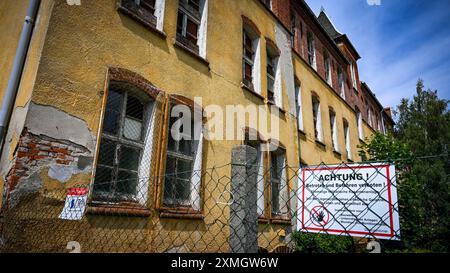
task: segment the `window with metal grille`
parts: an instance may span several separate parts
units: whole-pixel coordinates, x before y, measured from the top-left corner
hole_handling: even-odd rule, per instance
[[[142,91],[136,90],[136,88],[123,84],[112,83],[109,88],[103,123],[99,154],[98,159],[95,176],[93,195],[95,201],[109,201],[113,202],[128,201],[135,201],[138,193],[139,175],[139,168],[141,167],[142,153],[144,148],[145,132],[148,127],[151,120],[153,102],[150,97]]]
[[[268,100],[273,103],[274,103],[275,99],[275,87],[276,67],[276,60],[277,58],[268,52],[267,53],[267,84]]]
[[[176,136],[171,130],[178,118],[176,117],[171,117],[169,122],[166,166],[164,190],[164,205],[169,206],[188,206],[191,198],[191,181],[195,155],[194,148],[194,137],[192,128],[194,127],[194,123],[192,121],[190,134]],[[180,130],[182,131],[185,129],[181,127]]]
[[[252,129],[245,130],[245,135],[244,144],[249,146],[255,148],[257,153],[257,210],[260,217],[264,217],[265,207],[264,199],[265,187],[265,182],[264,175],[266,172],[266,167],[264,164],[264,155],[262,145],[264,145],[260,137],[258,132]]]
[[[198,44],[200,23],[201,21],[200,0],[180,0],[179,3],[177,25],[177,33],[176,37],[177,41],[196,53],[199,54],[199,46]]]
[[[270,178],[271,200],[271,208],[272,216],[278,216],[282,214],[282,204],[283,200],[281,191],[285,190],[286,185],[283,185],[282,181],[283,177],[283,172],[286,172],[285,165],[285,161],[284,150],[278,150],[270,152]]]
[[[314,38],[310,32],[308,32],[307,37],[308,56],[308,62],[315,70],[316,68],[316,62],[315,45]]]
[[[252,89],[254,88],[253,81],[253,72],[254,60],[255,56],[254,45],[253,46],[254,41],[251,36],[248,32],[244,30],[243,33],[243,83],[248,87]]]

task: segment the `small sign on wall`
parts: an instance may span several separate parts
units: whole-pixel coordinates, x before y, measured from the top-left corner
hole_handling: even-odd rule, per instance
[[[65,203],[63,210],[59,216],[60,219],[69,220],[81,220],[84,214],[86,206],[87,201],[88,189],[86,188],[69,188]]]

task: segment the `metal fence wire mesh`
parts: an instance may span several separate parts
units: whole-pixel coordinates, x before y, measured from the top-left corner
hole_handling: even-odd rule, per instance
[[[365,251],[368,241],[376,240],[383,248],[388,246],[386,239],[401,239],[399,225],[393,222],[399,207],[396,196],[392,196],[397,186],[397,171],[390,172],[390,164],[371,163],[351,164],[308,166],[301,169],[272,163],[270,168],[249,164],[240,165],[230,164],[198,171],[187,171],[183,162],[176,162],[173,173],[168,173],[163,177],[146,177],[136,176],[110,181],[95,180],[93,184],[71,185],[71,188],[84,188],[88,190],[87,198],[77,202],[86,202],[86,208],[79,220],[67,220],[74,211],[70,211],[61,219],[63,208],[74,204],[66,203],[67,196],[76,192],[69,193],[67,188],[43,188],[34,192],[24,192],[14,195],[9,209],[3,213],[0,251],[5,252],[69,252],[70,246],[76,244],[81,252],[230,252],[236,251],[236,245],[246,245],[240,251],[279,252],[292,252],[300,249],[305,236],[320,236],[316,233],[328,234],[331,241],[340,238],[349,238],[353,251]],[[380,178],[384,179],[388,183],[380,183]]]

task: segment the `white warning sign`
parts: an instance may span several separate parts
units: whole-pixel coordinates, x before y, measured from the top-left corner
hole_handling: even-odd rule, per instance
[[[400,232],[395,166],[389,163],[383,164],[354,164],[343,166],[324,166],[301,168],[299,174],[299,181],[298,200],[300,200],[298,215],[298,229],[302,231],[361,237],[368,236],[381,239],[400,240]]]
[[[88,188],[70,188],[66,197],[65,205],[59,217],[60,219],[71,220],[81,220],[84,214],[86,206],[87,200]]]

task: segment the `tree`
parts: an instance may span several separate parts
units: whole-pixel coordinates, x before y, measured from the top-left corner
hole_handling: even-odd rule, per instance
[[[360,147],[361,151],[370,155],[372,160],[394,160],[398,171],[398,189],[400,212],[402,243],[407,250],[425,249],[430,251],[447,252],[450,244],[449,193],[450,162],[448,154],[448,146],[450,142],[450,113],[448,109],[449,101],[438,98],[437,91],[425,90],[423,82],[420,78],[417,84],[416,93],[412,100],[403,99],[395,112],[397,122],[392,135],[375,134],[368,143]]]

